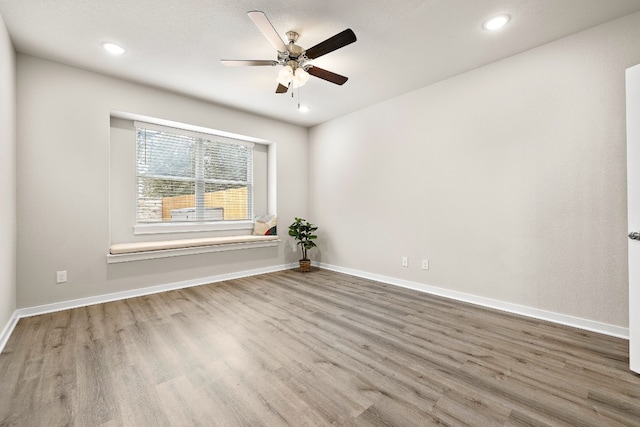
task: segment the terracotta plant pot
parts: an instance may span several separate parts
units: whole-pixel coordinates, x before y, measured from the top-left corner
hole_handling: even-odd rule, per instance
[[[311,261],[309,260],[299,260],[300,270],[300,271],[305,272],[309,272],[311,269]]]

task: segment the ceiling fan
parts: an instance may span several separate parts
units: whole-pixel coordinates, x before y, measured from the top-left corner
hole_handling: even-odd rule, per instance
[[[284,43],[263,11],[249,11],[248,16],[277,51],[277,60],[220,60],[224,66],[271,66],[282,65],[283,67],[278,75],[276,93],[286,93],[291,86],[298,87],[304,85],[311,75],[338,85],[343,85],[349,78],[332,72],[312,65],[310,61],[331,52],[357,41],[355,34],[351,29],[347,29],[308,49],[303,48],[295,44],[300,36],[297,32],[291,31],[286,33],[288,44]]]

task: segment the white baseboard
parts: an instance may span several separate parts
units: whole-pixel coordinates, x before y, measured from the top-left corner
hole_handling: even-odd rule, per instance
[[[313,262],[314,266],[350,275],[419,291],[481,306],[573,327],[629,340],[629,330],[626,328],[533,308],[477,296],[419,283],[328,264]],[[19,309],[15,311],[0,335],[0,351],[1,353],[20,318],[27,317],[97,304],[201,285],[285,270],[297,267],[298,263],[288,264],[224,274],[191,280],[101,295],[26,308]]]
[[[0,353],[3,349],[20,318],[60,311],[97,304],[119,300],[190,287],[263,274],[290,269],[295,267],[299,264],[296,263],[242,271],[178,282],[155,286],[89,297],[49,304],[19,309],[14,312],[9,322],[0,335]]]
[[[0,334],[0,353],[2,352],[6,344],[14,330],[16,325],[18,322],[19,318],[17,310],[15,310],[8,322]]]
[[[599,322],[548,311],[487,298],[410,281],[395,278],[327,264],[316,264],[325,269],[360,277],[439,296],[460,301],[524,316],[542,320],[625,339],[629,340],[629,329]]]
[[[291,268],[293,268],[294,264],[289,264],[242,271],[178,282],[136,289],[84,298],[20,309],[17,310],[19,318],[54,312],[108,302],[152,294],[173,290],[180,289],[229,280],[247,277],[279,271]]]

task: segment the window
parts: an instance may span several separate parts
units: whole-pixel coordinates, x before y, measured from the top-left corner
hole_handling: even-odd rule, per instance
[[[140,122],[136,122],[136,226],[155,224],[220,223],[251,221],[253,217],[253,143],[220,136]]]

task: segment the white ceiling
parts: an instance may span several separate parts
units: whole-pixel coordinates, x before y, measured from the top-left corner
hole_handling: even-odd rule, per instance
[[[487,64],[568,35],[640,10],[640,0],[281,0],[261,1],[227,0],[0,0],[0,11],[17,51],[117,77],[177,92],[219,104],[305,126],[311,126]],[[274,94],[278,67],[229,68],[221,65],[220,59],[276,59],[276,52],[246,15],[249,10],[263,10],[284,40],[286,31],[293,30],[301,34],[297,44],[308,48],[347,28],[351,28],[358,38],[357,42],[315,60],[317,66],[350,77],[343,87],[313,77],[300,91],[300,102],[312,108],[306,115],[297,111],[297,96]],[[513,19],[500,32],[490,33],[481,28],[484,19],[499,13],[509,13]],[[109,56],[100,46],[103,41],[117,42],[128,50],[123,56]]]

